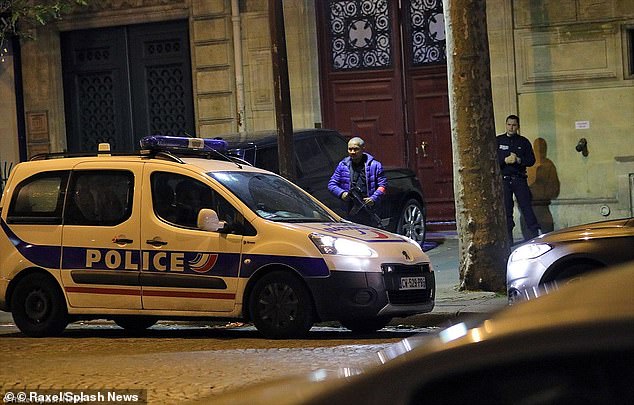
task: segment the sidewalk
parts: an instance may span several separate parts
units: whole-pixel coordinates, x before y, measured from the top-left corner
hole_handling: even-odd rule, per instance
[[[428,233],[425,248],[426,252],[429,256],[435,273],[436,287],[435,307],[431,313],[413,316],[401,319],[399,323],[426,326],[443,324],[461,318],[487,314],[503,308],[507,305],[507,299],[505,295],[493,292],[475,291],[459,291],[458,248],[458,240],[455,233],[449,232],[445,233]]]

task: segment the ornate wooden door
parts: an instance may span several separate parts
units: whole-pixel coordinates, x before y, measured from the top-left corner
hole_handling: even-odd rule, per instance
[[[349,136],[360,135],[368,141],[368,150],[387,166],[407,166],[415,170],[422,184],[426,202],[428,227],[438,229],[455,227],[455,212],[453,196],[453,171],[451,137],[450,130],[442,0],[329,0],[319,3],[317,11],[320,30],[320,53],[322,112],[325,127],[334,128]]]
[[[141,137],[154,134],[173,135],[194,134],[194,119],[188,32],[186,20],[169,22],[75,31],[62,33],[61,40],[68,151],[95,151],[99,142],[109,142],[113,150],[132,150],[138,148],[138,142]]]
[[[442,5],[442,0],[403,0],[403,15],[405,62],[405,91],[408,102],[407,117],[407,134],[410,156],[410,164],[417,173],[425,193],[428,222],[432,228],[440,229],[455,228],[455,209],[453,189],[453,165],[448,93],[444,21]]]
[[[318,24],[321,28],[320,58],[322,77],[321,83],[323,120],[326,127],[337,129],[346,136],[361,136],[367,142],[367,150],[385,165],[402,166],[406,159],[404,108],[402,89],[402,71],[399,45],[400,37],[397,14],[398,10],[385,0],[346,1],[329,0],[317,3],[323,24]]]

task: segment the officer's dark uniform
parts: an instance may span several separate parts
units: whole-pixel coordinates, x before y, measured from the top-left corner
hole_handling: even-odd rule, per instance
[[[507,219],[507,228],[509,236],[509,241],[513,241],[512,231],[515,224],[513,220],[513,193],[518,202],[521,213],[526,223],[531,238],[539,235],[539,225],[532,208],[532,196],[527,181],[526,167],[532,166],[535,162],[535,156],[530,141],[526,138],[518,134],[509,136],[505,133],[497,136],[497,154],[503,178],[504,202]],[[519,159],[519,163],[508,164],[503,160],[514,152]]]

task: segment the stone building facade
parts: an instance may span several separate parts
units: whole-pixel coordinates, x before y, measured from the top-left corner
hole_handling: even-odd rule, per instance
[[[550,174],[555,169],[559,181],[557,193],[540,202],[549,211],[555,229],[586,222],[632,215],[634,180],[634,124],[634,3],[626,0],[563,0],[558,2],[525,0],[489,0],[487,8],[495,121],[499,133],[504,132],[504,119],[509,113],[521,116],[521,133],[545,149]],[[276,126],[267,0],[108,0],[97,2],[73,15],[34,32],[35,41],[23,41],[21,54],[27,154],[67,150],[68,145],[61,40],[66,32],[182,20],[187,27],[191,72],[194,130],[199,137],[212,137],[222,133],[271,129]],[[294,128],[329,125],[323,122],[317,12],[323,0],[284,0],[284,8],[293,119]],[[16,122],[11,119],[0,123],[0,160],[19,161]],[[4,96],[12,92],[13,70],[6,68],[0,71],[0,91]],[[0,110],[5,117],[14,117],[17,112],[11,96],[0,99]],[[531,182],[544,187],[537,167],[531,174]],[[587,141],[587,153],[576,152],[576,146],[582,137]]]

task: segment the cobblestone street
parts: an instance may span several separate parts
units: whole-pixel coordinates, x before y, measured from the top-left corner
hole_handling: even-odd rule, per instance
[[[339,366],[362,367],[375,363],[377,351],[414,333],[430,333],[433,329],[391,327],[370,335],[354,335],[340,327],[315,327],[306,339],[288,340],[262,340],[253,327],[207,327],[162,323],[151,329],[145,337],[127,337],[120,328],[107,323],[90,323],[70,326],[60,338],[33,339],[24,337],[11,325],[0,326],[0,343],[4,349],[0,357],[0,372],[1,390],[34,389],[146,389],[149,404],[167,404],[204,397],[264,380],[320,369],[336,370]]]

